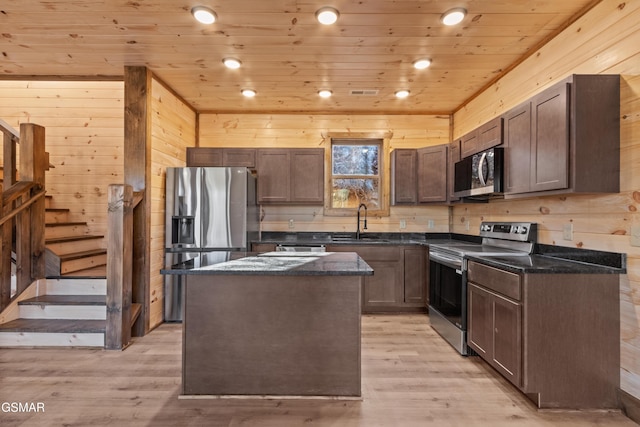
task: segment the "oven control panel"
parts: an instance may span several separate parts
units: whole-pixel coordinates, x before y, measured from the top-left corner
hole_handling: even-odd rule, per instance
[[[509,240],[533,242],[537,241],[537,223],[517,222],[482,222],[480,226],[480,236],[484,237],[497,238]]]

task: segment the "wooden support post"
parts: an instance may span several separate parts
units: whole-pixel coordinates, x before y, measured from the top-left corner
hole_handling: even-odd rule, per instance
[[[1,242],[0,253],[0,312],[6,308],[9,304],[11,299],[11,269],[12,227],[13,221],[10,220],[0,226],[0,238]],[[0,193],[0,217],[4,216],[6,209],[3,208],[4,203],[2,190]]]
[[[20,231],[23,236],[30,236],[28,240],[29,252],[25,252],[21,257],[28,256],[30,266],[28,273],[22,270],[21,275],[23,280],[18,283],[18,293],[22,292],[33,280],[45,277],[45,198],[40,198],[26,211],[19,216]],[[48,156],[45,150],[45,127],[30,123],[22,123],[20,127],[20,181],[33,181],[36,185],[33,194],[45,189],[45,171],[49,169]],[[29,276],[29,280],[25,279]]]
[[[131,335],[132,274],[133,260],[132,252],[133,232],[133,191],[130,185],[109,185],[108,192],[108,221],[109,237],[107,253],[107,312],[105,348],[111,350],[122,350],[129,344]]]
[[[151,74],[146,67],[136,66],[126,66],[124,76],[125,89],[124,146],[124,171],[125,183],[131,185],[136,192],[144,192],[144,197],[142,201],[134,210],[133,263],[133,302],[141,304],[141,312],[135,324],[132,332],[134,336],[143,336],[150,330],[150,246],[151,234],[150,230],[151,188],[151,142]]]
[[[4,309],[9,303],[11,298],[11,258],[14,220],[11,220],[0,226],[0,238],[2,247],[0,249],[0,311]],[[6,190],[16,182],[16,137],[6,129],[3,129],[3,180],[2,191]],[[0,193],[0,218],[12,210],[13,203],[9,203],[6,207],[2,196]]]

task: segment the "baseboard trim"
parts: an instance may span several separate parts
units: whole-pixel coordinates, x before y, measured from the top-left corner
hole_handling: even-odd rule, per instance
[[[619,402],[624,414],[629,418],[640,425],[640,400],[634,396],[618,388],[618,398]]]

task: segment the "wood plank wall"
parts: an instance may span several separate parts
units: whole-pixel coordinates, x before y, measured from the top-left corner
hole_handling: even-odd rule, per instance
[[[544,243],[628,253],[628,275],[621,282],[621,389],[640,399],[640,248],[631,246],[631,227],[640,226],[640,160],[640,3],[605,0],[502,79],[454,115],[454,136],[458,137],[483,122],[509,109],[546,87],[572,73],[591,74],[621,74],[621,194],[594,196],[544,197],[513,201],[493,201],[488,204],[456,206],[453,210],[453,232],[464,232],[464,225],[469,220],[471,229],[476,233],[481,220],[516,220],[535,221],[540,224],[540,241]],[[574,224],[574,241],[563,240],[562,228],[564,224]]]
[[[23,123],[35,123],[45,127],[46,141],[46,151],[50,153],[50,162],[54,167],[46,173],[46,193],[53,196],[52,207],[69,208],[71,221],[87,221],[88,233],[107,236],[107,188],[110,183],[123,183],[123,126],[124,108],[123,103],[124,87],[122,82],[104,81],[21,81],[1,80],[0,85],[0,117],[16,129]]]
[[[196,112],[188,106],[176,95],[158,80],[152,79],[152,106],[151,131],[152,135],[151,164],[151,192],[152,196],[151,221],[151,234],[150,285],[150,329],[163,322],[163,303],[164,299],[163,284],[163,279],[159,272],[164,266],[165,226],[165,172],[167,167],[180,167],[186,165],[186,147],[194,146],[196,142]]]
[[[391,149],[402,148],[415,148],[448,143],[450,138],[450,116],[400,115],[333,115],[283,114],[279,115],[259,114],[225,114],[201,113],[199,121],[199,147],[224,147],[266,148],[270,147],[311,148],[326,148],[330,140],[325,136],[329,133],[344,133],[389,132],[393,134],[390,143]],[[323,206],[264,206],[264,219],[261,225],[263,231],[355,231],[355,218],[323,216]],[[449,227],[448,208],[443,206],[422,206],[418,207],[392,207],[390,217],[369,218],[368,229],[372,232],[425,232],[429,220],[434,220],[433,232],[447,232]],[[406,220],[406,229],[399,230],[400,219]],[[294,229],[289,229],[289,219],[294,219]]]

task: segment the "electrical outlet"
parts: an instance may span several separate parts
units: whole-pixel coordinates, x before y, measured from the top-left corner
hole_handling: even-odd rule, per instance
[[[399,228],[402,229],[406,229],[406,221],[405,219],[401,219],[399,223]]]
[[[630,241],[631,246],[633,246],[640,247],[640,226],[632,226],[631,229],[631,243]]]
[[[465,224],[465,230],[468,231],[470,230],[470,221],[466,221]]]
[[[288,227],[289,229],[293,229],[295,228],[294,221],[293,219],[289,219],[288,223]]]
[[[435,227],[434,220],[430,219],[428,221],[428,227],[429,229],[433,229]]]
[[[573,223],[563,224],[563,239],[568,241],[572,241],[573,239]]]

